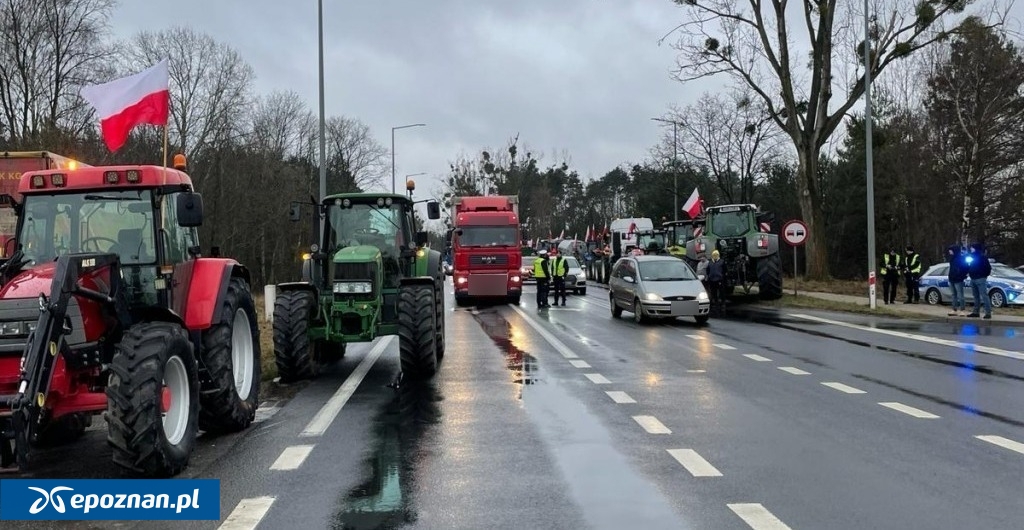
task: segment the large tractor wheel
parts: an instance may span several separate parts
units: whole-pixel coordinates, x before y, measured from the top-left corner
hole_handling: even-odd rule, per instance
[[[410,379],[428,379],[436,373],[438,359],[436,353],[436,328],[434,290],[433,285],[415,284],[402,287],[398,307],[398,324],[400,355],[402,371]]]
[[[446,321],[445,306],[444,283],[443,282],[436,282],[434,293],[435,307],[436,329],[435,348],[437,361],[439,362],[443,359],[445,352],[445,319]]]
[[[281,382],[287,383],[316,377],[319,373],[319,367],[308,333],[315,301],[314,294],[308,291],[286,291],[278,295],[275,301],[273,324],[273,336],[275,360]]]
[[[153,477],[170,477],[178,474],[187,466],[198,436],[199,394],[198,368],[192,345],[185,329],[176,324],[164,322],[144,322],[131,327],[117,346],[110,368],[111,374],[106,392],[108,400],[106,418],[108,425],[108,443],[112,446],[114,462],[128,469]]]
[[[200,399],[200,429],[211,432],[236,432],[247,428],[254,420],[258,402],[261,379],[261,354],[256,312],[249,286],[241,278],[232,278],[222,303],[220,320],[203,333],[201,356],[213,385],[202,392]]]
[[[759,295],[762,300],[776,300],[782,297],[782,267],[780,254],[777,253],[758,260],[756,266],[759,285]]]

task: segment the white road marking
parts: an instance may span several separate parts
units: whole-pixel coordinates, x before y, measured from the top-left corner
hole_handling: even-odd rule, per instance
[[[785,524],[759,503],[735,503],[726,505],[754,530],[792,530]]]
[[[606,378],[602,375],[597,373],[589,373],[584,375],[592,382],[596,384],[609,384],[612,382]]]
[[[651,434],[671,434],[672,431],[659,421],[656,417],[647,415],[637,415],[632,418],[647,432]]]
[[[688,373],[706,373],[706,370],[700,369],[690,369],[692,370],[687,370]]]
[[[314,445],[299,445],[297,446],[290,446],[285,449],[271,466],[269,470],[294,470],[299,468],[314,448]]]
[[[727,344],[721,344],[717,343],[713,345],[721,349],[730,350],[734,350],[737,349]]]
[[[805,371],[795,367],[779,367],[779,369],[788,373],[795,375],[810,375],[810,372]]]
[[[744,356],[752,360],[762,362],[769,362],[772,360],[771,359],[755,354],[744,354]]]
[[[866,392],[850,386],[841,383],[835,382],[823,382],[822,385],[844,392],[850,394],[862,394],[866,393]]]
[[[1024,454],[1024,444],[1000,436],[992,435],[978,435],[976,438],[1022,454]]]
[[[695,451],[691,449],[668,449],[667,452],[672,456],[689,472],[695,477],[719,477],[724,476],[719,471]]]
[[[281,408],[276,400],[273,402],[267,402],[260,405],[256,411],[253,423],[256,424],[264,422],[273,417]]]
[[[606,391],[606,393],[615,403],[622,404],[628,404],[635,403],[637,402],[624,391]]]
[[[907,405],[896,402],[880,402],[879,405],[907,414],[916,418],[927,419],[935,419],[940,417],[936,415]]]
[[[892,330],[882,329],[859,325],[802,314],[790,314],[794,317],[854,329],[925,342],[999,356],[1024,360],[1024,353],[969,343],[966,343]]]
[[[317,413],[300,434],[306,437],[323,435],[355,391],[371,367],[378,359],[386,348],[391,344],[393,336],[387,336],[380,339],[377,345],[371,350],[339,388]]]
[[[704,337],[700,335],[689,334],[685,335],[689,338],[694,339],[703,339]]]
[[[579,356],[576,354],[557,338],[545,329],[531,317],[518,307],[514,306],[509,306],[520,315],[526,323],[536,331],[564,357],[568,359],[575,359]]]
[[[263,497],[242,499],[231,513],[219,527],[219,530],[252,530],[256,528],[268,512],[275,499],[274,497],[268,497]]]
[[[576,359],[578,360],[571,360],[570,362],[574,367],[579,368],[591,368],[591,367],[586,361]]]

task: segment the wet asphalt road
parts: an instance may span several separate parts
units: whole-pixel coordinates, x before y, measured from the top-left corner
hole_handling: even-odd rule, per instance
[[[374,351],[374,344],[350,347],[347,357],[317,381],[273,392],[253,429],[235,436],[204,440],[186,476],[221,479],[221,522],[30,525],[34,528],[269,528],[801,528],[1021,528],[1024,508],[1019,495],[1024,455],[1024,329],[997,325],[917,322],[798,310],[752,310],[737,306],[705,327],[684,321],[641,326],[611,317],[605,291],[592,286],[588,296],[570,296],[569,306],[538,310],[530,292],[521,305],[448,310],[448,353],[434,382],[391,388],[399,369],[396,337]],[[109,452],[98,429],[81,443],[43,453],[35,477],[110,477]],[[313,419],[325,409],[336,414]]]

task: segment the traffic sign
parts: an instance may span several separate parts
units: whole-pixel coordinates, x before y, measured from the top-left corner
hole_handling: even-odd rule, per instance
[[[802,245],[806,242],[808,235],[808,230],[806,226],[802,221],[797,220],[793,220],[788,222],[783,226],[782,233],[785,242],[792,246],[798,246]]]

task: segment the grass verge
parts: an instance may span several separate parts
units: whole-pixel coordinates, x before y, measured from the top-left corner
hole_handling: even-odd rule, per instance
[[[806,291],[858,296],[867,296],[868,292],[868,286],[867,281],[838,280],[834,279],[822,281],[811,281],[799,278],[796,285],[798,291]],[[793,279],[788,277],[784,279],[783,290],[792,292],[793,288]],[[901,295],[906,286],[902,284],[900,285]],[[878,290],[882,290],[880,281],[877,286]]]
[[[812,309],[874,315],[880,315],[904,318],[912,318],[917,317],[926,318],[930,316],[922,313],[913,313],[894,310],[886,307],[880,306],[873,310],[868,306],[854,303],[824,299],[805,295],[794,295],[786,292],[781,299],[774,301],[757,301],[758,305],[780,308],[791,308]]]
[[[261,358],[262,380],[267,381],[273,380],[277,375],[277,371],[274,357],[273,340],[273,332],[271,323],[267,321],[266,314],[264,307],[264,297],[261,293],[253,295],[257,316],[260,336]]]

